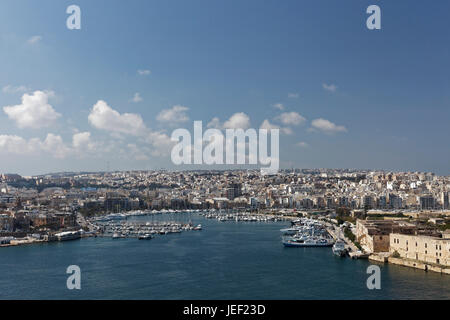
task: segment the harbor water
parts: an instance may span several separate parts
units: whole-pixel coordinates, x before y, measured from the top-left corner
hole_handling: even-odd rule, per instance
[[[281,244],[280,229],[289,226],[289,222],[240,222],[230,221],[222,222],[215,219],[207,219],[197,214],[165,214],[154,217],[146,216],[131,218],[138,222],[153,221],[157,219],[202,224],[203,230],[157,236],[149,241],[140,241],[135,238],[123,239],[113,239],[109,237],[86,238],[79,240],[0,248],[0,299],[450,299],[450,276],[393,265],[381,264],[381,290],[368,290],[366,283],[368,276],[366,269],[372,262],[365,260],[354,260],[335,256],[330,248],[286,248]],[[66,286],[66,268],[70,265],[78,265],[81,269],[81,290],[68,290]]]

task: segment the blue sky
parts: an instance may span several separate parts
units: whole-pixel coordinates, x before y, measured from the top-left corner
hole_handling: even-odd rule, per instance
[[[0,171],[27,174],[75,170],[105,170],[108,162],[111,170],[171,168],[167,138],[175,127],[192,128],[193,120],[203,120],[204,126],[216,117],[220,127],[235,114],[246,114],[249,127],[259,128],[265,119],[286,131],[280,137],[280,161],[282,167],[315,168],[319,167],[433,171],[439,174],[449,174],[450,64],[449,18],[450,5],[449,1],[311,1],[196,0],[180,1],[23,1],[2,0],[0,7]],[[80,5],[82,15],[82,30],[67,30],[65,9],[72,4]],[[382,30],[366,29],[366,8],[372,4],[380,5],[382,12]],[[25,94],[50,107],[28,119],[19,112],[29,106],[21,101]],[[91,114],[100,100],[106,102],[107,114]],[[136,119],[143,123],[133,127]]]

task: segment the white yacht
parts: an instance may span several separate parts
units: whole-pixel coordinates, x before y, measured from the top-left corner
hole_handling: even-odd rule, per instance
[[[347,251],[347,249],[345,245],[345,242],[341,240],[339,240],[333,245],[332,250],[335,255],[340,256],[342,257],[346,255]]]

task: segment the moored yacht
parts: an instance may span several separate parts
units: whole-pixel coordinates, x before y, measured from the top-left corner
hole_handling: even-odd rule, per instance
[[[309,237],[305,239],[306,238],[300,237],[290,237],[292,238],[287,238],[282,241],[284,246],[287,247],[328,247],[333,245],[333,241],[331,239],[323,238],[319,238]]]
[[[340,256],[342,257],[346,255],[347,251],[345,244],[345,242],[341,240],[339,240],[333,245],[332,250],[335,255]]]
[[[150,240],[154,237],[150,234],[145,234],[140,236],[137,238],[140,240]]]

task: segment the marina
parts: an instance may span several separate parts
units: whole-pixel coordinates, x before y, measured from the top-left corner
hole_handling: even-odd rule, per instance
[[[289,228],[285,228],[280,230],[283,234],[282,238],[282,242],[285,247],[328,247],[333,246],[334,240],[328,232],[325,226],[319,221],[308,218],[301,218],[296,220],[292,221],[292,226]]]
[[[137,238],[141,240],[147,240],[151,239],[156,235],[163,235],[180,233],[184,231],[198,231],[202,230],[201,224],[195,225],[188,223],[184,224],[171,221],[153,222],[140,223],[138,222],[127,222],[109,221],[111,222],[97,223],[98,233],[101,236],[106,237],[110,237],[114,239],[129,238]]]
[[[215,219],[222,222],[230,221],[241,222],[272,222],[285,221],[289,221],[291,218],[280,215],[258,214],[242,211],[244,212],[231,212],[215,210],[199,213],[208,219]]]

